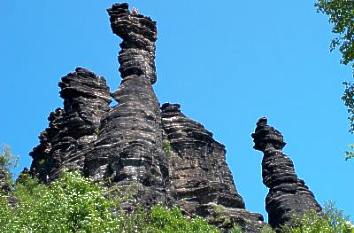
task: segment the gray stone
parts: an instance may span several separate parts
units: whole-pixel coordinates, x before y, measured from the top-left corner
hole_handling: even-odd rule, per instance
[[[208,218],[209,222],[214,224],[227,231],[235,223],[243,227],[246,232],[259,232],[263,224],[263,217],[259,214],[248,213],[245,209],[245,205],[243,199],[238,193],[235,186],[232,175],[225,158],[226,151],[224,146],[213,139],[212,133],[205,129],[203,125],[188,118],[181,112],[179,104],[171,104],[167,103],[162,105],[161,109],[163,128],[166,135],[165,142],[169,159],[170,189],[174,199],[179,206],[189,215],[197,215]]]
[[[118,57],[122,81],[118,90],[114,92],[112,96],[119,103],[102,120],[100,133],[95,143],[95,147],[88,155],[85,162],[85,173],[97,179],[108,179],[119,186],[127,186],[136,185],[138,194],[133,200],[128,200],[133,208],[136,202],[148,207],[159,202],[167,204],[168,200],[166,185],[168,181],[168,163],[162,147],[162,132],[161,117],[158,100],[151,85],[156,82],[155,57],[155,42],[157,38],[156,23],[149,18],[144,16],[130,13],[127,4],[114,4],[108,11],[113,32],[123,39]]]
[[[0,168],[0,193],[7,194],[9,194],[12,190],[12,188],[9,182],[10,176],[9,178],[10,174],[8,172]]]
[[[178,205],[186,215],[203,217],[226,232],[235,224],[239,225],[247,232],[254,233],[259,232],[264,223],[261,214],[247,212],[245,204],[234,183],[232,174],[226,162],[224,145],[213,139],[213,135],[201,124],[188,118],[181,112],[178,104],[163,104],[161,108],[152,86],[157,80],[155,61],[155,43],[157,39],[156,22],[148,17],[129,11],[128,4],[113,4],[108,11],[113,32],[122,39],[118,58],[122,80],[118,89],[111,95],[104,79],[83,68],[78,68],[63,78],[59,85],[61,89],[60,95],[64,100],[64,108],[59,108],[49,116],[49,126],[40,136],[40,143],[31,153],[33,160],[29,174],[37,176],[42,182],[49,182],[56,178],[62,169],[73,169],[81,171],[84,175],[105,183],[110,189],[128,194],[122,205],[125,210],[132,211],[138,205],[148,208],[157,203],[168,205]],[[281,149],[285,144],[280,133],[276,130],[265,127],[267,119],[261,119],[254,137],[256,144],[255,148],[267,152],[270,144],[274,150],[269,150],[269,157],[273,159],[265,159],[263,172],[264,182],[273,190],[267,200],[267,210],[275,214],[274,208],[280,203],[281,208],[294,205],[297,198],[311,194],[302,181],[298,179],[292,169],[292,162],[280,156],[270,156],[276,153],[281,153]],[[280,192],[297,193],[298,196],[276,195]],[[114,108],[109,107],[112,98],[119,102]],[[272,215],[271,219],[277,219]]]
[[[109,89],[104,78],[97,76],[89,70],[78,67],[75,71],[63,77],[59,85],[61,89],[60,94],[64,101],[64,109],[59,108],[50,114],[49,119],[49,127],[39,135],[40,143],[30,154],[33,158],[30,173],[36,175],[42,182],[48,182],[56,178],[63,169],[71,169],[82,170],[86,152],[91,149],[92,143],[96,140],[99,130],[101,117],[110,110],[109,105],[111,99]]]
[[[263,183],[269,188],[269,192],[266,198],[266,208],[268,215],[269,224],[274,228],[278,228],[282,225],[286,224],[290,224],[294,217],[301,215],[311,210],[318,212],[320,212],[321,208],[313,194],[305,184],[303,180],[299,179],[296,175],[293,162],[282,151],[283,147],[286,145],[280,132],[267,124],[267,118],[263,117],[258,120],[256,129],[252,136],[254,143],[254,148],[263,152],[264,155],[262,163],[262,169]]]

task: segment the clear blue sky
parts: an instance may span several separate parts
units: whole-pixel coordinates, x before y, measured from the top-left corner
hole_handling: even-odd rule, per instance
[[[183,0],[177,1],[155,0],[151,1],[127,1],[133,6],[158,21],[159,37],[157,45],[157,63],[158,81],[154,88],[161,102],[179,102],[187,115],[204,124],[227,149],[227,160],[232,170],[238,190],[245,200],[248,209],[265,215],[264,202],[267,191],[261,180],[261,164],[262,154],[252,149],[253,144],[250,135],[259,116],[267,115],[270,123],[282,132],[287,143],[285,151],[294,161],[298,175],[304,179],[321,203],[332,200],[349,215],[354,215],[353,187],[354,161],[344,162],[344,152],[348,144],[354,142],[353,136],[349,134],[346,110],[340,99],[343,91],[342,81],[351,79],[351,69],[339,64],[339,53],[329,53],[329,42],[332,36],[327,18],[316,11],[311,0],[289,1],[219,1]],[[35,1],[2,0],[0,10],[0,71],[1,76],[0,95],[0,143],[10,145],[15,153],[21,156],[21,168],[30,164],[29,151],[38,144],[38,135],[47,125],[48,114],[56,108],[62,106],[62,101],[59,97],[57,84],[62,76],[74,70],[75,66],[83,66],[105,77],[113,90],[117,88],[120,81],[117,58],[119,40],[111,31],[106,10],[114,1],[103,0],[89,1],[85,0]]]

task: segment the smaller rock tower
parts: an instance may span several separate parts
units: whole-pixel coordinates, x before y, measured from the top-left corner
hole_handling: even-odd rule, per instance
[[[84,68],[78,67],[74,72],[70,73],[61,79],[59,86],[61,88],[60,95],[64,100],[64,108],[58,108],[48,116],[49,124],[48,128],[39,135],[40,143],[30,154],[33,159],[30,172],[43,182],[48,182],[55,179],[63,169],[73,169],[82,170],[85,156],[92,146],[92,144],[97,138],[101,118],[105,113],[109,111],[109,104],[111,100],[109,89],[104,78],[96,75],[92,72]]]
[[[266,198],[266,209],[268,213],[269,224],[274,228],[278,228],[282,225],[289,224],[294,216],[304,214],[310,210],[314,210],[319,213],[321,209],[313,194],[305,184],[303,180],[299,179],[296,175],[293,162],[282,152],[283,147],[286,145],[280,132],[267,124],[267,118],[263,117],[258,120],[256,129],[252,136],[255,144],[254,148],[263,152],[264,155],[262,163],[262,169],[263,183],[269,188],[269,192]]]

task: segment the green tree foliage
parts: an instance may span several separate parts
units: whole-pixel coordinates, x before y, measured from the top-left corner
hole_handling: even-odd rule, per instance
[[[25,176],[16,184],[14,194],[16,200],[16,204],[12,204],[8,202],[8,197],[0,195],[0,232],[5,233],[26,233],[30,232],[43,233],[48,233],[52,232],[59,233],[81,232],[94,233],[127,232],[158,233],[162,232],[171,233],[179,232],[184,233],[200,232],[201,233],[215,233],[220,232],[216,227],[209,225],[203,218],[188,218],[184,216],[178,208],[169,209],[159,205],[155,206],[149,211],[141,209],[129,214],[123,212],[119,207],[119,198],[111,199],[107,197],[107,190],[102,186],[83,177],[77,172],[65,173],[56,181],[49,185],[39,184],[37,181]]]
[[[275,231],[268,225],[267,225],[263,227],[261,231],[261,233],[275,233]]]
[[[332,49],[338,48],[342,55],[341,63],[352,66],[354,69],[354,5],[354,1],[350,0],[319,0],[316,4],[317,9],[321,12],[329,16],[329,22],[333,24],[332,32],[337,36],[332,40],[330,48]]]
[[[343,215],[342,211],[337,210],[332,204],[328,204],[324,209],[323,213],[319,214],[314,212],[310,212],[303,215],[295,218],[292,225],[295,227],[285,227],[280,231],[283,233],[354,233],[354,226],[348,219],[348,218]]]
[[[57,232],[116,232],[118,224],[118,222],[110,208],[114,203],[104,197],[102,189],[97,185],[82,177],[77,173],[67,173],[58,180],[49,186],[42,185],[31,179],[22,179],[21,183],[16,186],[16,190],[14,194],[17,200],[16,206],[11,206],[6,203],[6,199],[1,199],[0,216],[0,232],[7,233],[19,232],[23,233],[32,232],[40,233]]]
[[[170,157],[172,152],[173,151],[172,146],[169,140],[165,139],[164,141],[163,139],[163,149],[167,157]]]
[[[11,187],[13,184],[13,177],[11,171],[11,170],[17,166],[18,158],[17,156],[13,155],[12,151],[11,151],[10,147],[5,145],[6,146],[3,146],[0,152],[0,174],[2,181],[1,179],[2,182],[5,181],[5,183],[1,183],[3,189],[4,188],[3,185],[5,185]]]
[[[345,152],[345,159],[348,160],[354,158],[354,144],[350,144],[349,146],[350,150]]]
[[[326,206],[321,214],[316,213],[311,211],[303,215],[299,216],[294,216],[294,220],[292,221],[291,226],[284,226],[277,231],[279,233],[354,233],[354,225],[343,215],[342,211],[340,211],[333,206],[333,204],[328,204]],[[277,233],[267,225],[262,229],[261,233]]]
[[[125,213],[119,206],[120,197],[109,198],[108,190],[99,184],[93,182],[89,179],[83,177],[77,172],[64,173],[57,181],[49,185],[41,184],[27,176],[22,176],[15,186],[14,196],[17,202],[9,202],[8,196],[0,194],[0,233],[27,233],[31,232],[42,233],[110,233],[131,233],[135,232],[146,233],[220,233],[220,229],[208,224],[204,218],[191,218],[184,216],[180,210],[176,207],[170,209],[158,204],[149,211],[139,208],[132,213]],[[354,233],[354,227],[341,212],[330,206],[320,216],[311,212],[295,219],[293,227],[285,227],[280,231],[284,233]],[[272,229],[266,226],[261,233],[275,233]],[[235,227],[230,232],[241,233],[241,229]]]
[[[342,56],[341,63],[348,65],[353,69],[353,75],[354,73],[354,0],[319,0],[315,5],[319,12],[326,14],[329,18],[330,23],[333,25],[332,31],[336,36],[332,41],[330,47],[331,51],[338,48]],[[348,117],[350,124],[350,133],[354,133],[354,84],[351,82],[344,82],[345,90],[342,99],[348,110]],[[346,160],[354,157],[353,145],[350,145],[350,151],[346,151]]]
[[[156,205],[149,211],[142,209],[137,209],[134,213],[130,214],[120,214],[122,224],[119,229],[119,232],[123,232],[130,233],[134,232],[149,233],[216,233],[220,233],[220,230],[214,226],[208,224],[206,220],[202,218],[198,217],[194,218],[189,218],[183,215],[179,208],[175,207],[170,209],[165,207],[161,205]]]
[[[9,146],[5,145],[4,145],[1,150],[0,153],[0,170],[2,170],[7,172],[10,174],[11,169],[17,166],[18,161],[18,157],[13,154]]]
[[[206,233],[204,232],[212,233],[216,233],[221,232],[215,227],[207,224],[206,220],[199,217],[189,219],[185,217],[177,207],[170,209],[164,207],[160,205],[156,205],[151,211],[149,218],[148,226],[149,232],[153,233],[174,233],[178,232],[189,233]]]

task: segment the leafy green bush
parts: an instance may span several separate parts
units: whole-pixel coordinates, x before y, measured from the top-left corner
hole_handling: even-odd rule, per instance
[[[170,157],[173,150],[172,146],[169,140],[168,139],[164,139],[163,142],[163,149],[167,157]]]
[[[242,227],[240,227],[236,225],[231,229],[231,232],[229,233],[242,233],[243,232],[241,228]]]
[[[270,227],[272,226],[266,225],[261,229],[261,233],[275,233],[275,231]]]
[[[353,159],[354,157],[354,144],[350,144],[349,147],[350,150],[349,150],[345,152],[345,160]]]
[[[342,211],[337,210],[332,204],[328,204],[324,209],[323,213],[319,214],[315,212],[309,212],[301,216],[295,217],[292,223],[291,222],[292,227],[288,226],[284,226],[276,232],[285,233],[354,233],[354,225],[348,221],[348,218],[343,215]],[[271,227],[267,225],[262,229],[261,233],[275,233],[276,231],[271,228]]]
[[[343,215],[342,211],[337,210],[332,204],[328,204],[325,208],[322,214],[318,214],[314,212],[310,212],[296,218],[293,223],[293,227],[283,227],[281,233],[354,233],[354,228],[353,224],[348,221],[348,218]]]
[[[170,209],[164,207],[160,205],[156,205],[158,206],[153,207],[149,216],[149,222],[148,226],[149,232],[153,233],[174,233],[178,232],[189,233],[216,233],[221,232],[217,228],[213,226],[208,224],[206,220],[199,217],[193,218],[186,218],[177,207]]]
[[[1,150],[0,153],[0,171],[7,175],[6,180],[10,185],[12,182],[12,178],[11,169],[16,167],[18,162],[18,157],[13,154],[9,146],[5,145],[3,145]]]
[[[26,233],[30,232],[43,233],[65,233],[76,232],[99,233],[122,232],[129,233],[133,232],[150,233],[217,233],[221,231],[214,226],[210,225],[202,218],[186,218],[177,207],[169,209],[161,205],[156,205],[149,211],[139,208],[132,213],[125,213],[119,206],[120,197],[107,198],[107,189],[87,178],[82,177],[78,172],[65,173],[56,181],[49,185],[39,184],[36,180],[23,176],[15,187],[14,195],[16,202],[8,202],[10,197],[0,194],[0,233]],[[285,227],[281,228],[281,233],[354,233],[354,227],[341,212],[329,205],[321,215],[311,212],[295,219],[292,227]],[[262,233],[275,233],[271,228],[267,227],[262,230]],[[231,232],[236,233],[243,232],[236,226]]]
[[[130,214],[125,213],[119,207],[119,197],[113,200],[106,197],[107,190],[103,186],[94,183],[88,179],[83,177],[77,172],[65,173],[56,181],[49,185],[39,184],[36,180],[23,176],[16,186],[13,194],[17,201],[13,204],[8,203],[8,197],[0,195],[0,232],[5,233],[26,233],[30,232],[43,233],[48,233],[53,232],[57,233],[80,232],[97,233],[124,232],[169,233],[176,232],[187,233],[198,232],[215,233],[220,231],[215,227],[210,225],[203,218],[188,218],[184,216],[178,208],[169,209],[159,205],[155,206],[149,211],[138,209]]]
[[[161,205],[156,205],[149,211],[142,209],[137,209],[134,213],[130,214],[125,214],[123,218],[124,224],[121,224],[119,232],[124,232],[131,233],[129,232],[150,233],[214,233],[218,233],[221,231],[214,226],[208,224],[206,220],[198,217],[196,218],[189,218],[184,216],[181,212],[179,208],[175,207],[170,209],[165,207]]]
[[[59,232],[117,232],[119,220],[113,215],[111,208],[115,204],[104,197],[103,189],[89,180],[80,176],[77,172],[73,173],[65,173],[61,178],[54,182],[49,186],[42,185],[31,179],[25,179],[16,186],[15,196],[17,200],[15,207],[10,207],[4,198],[1,199],[0,214],[0,232],[6,233],[7,232],[34,232],[38,233]]]

